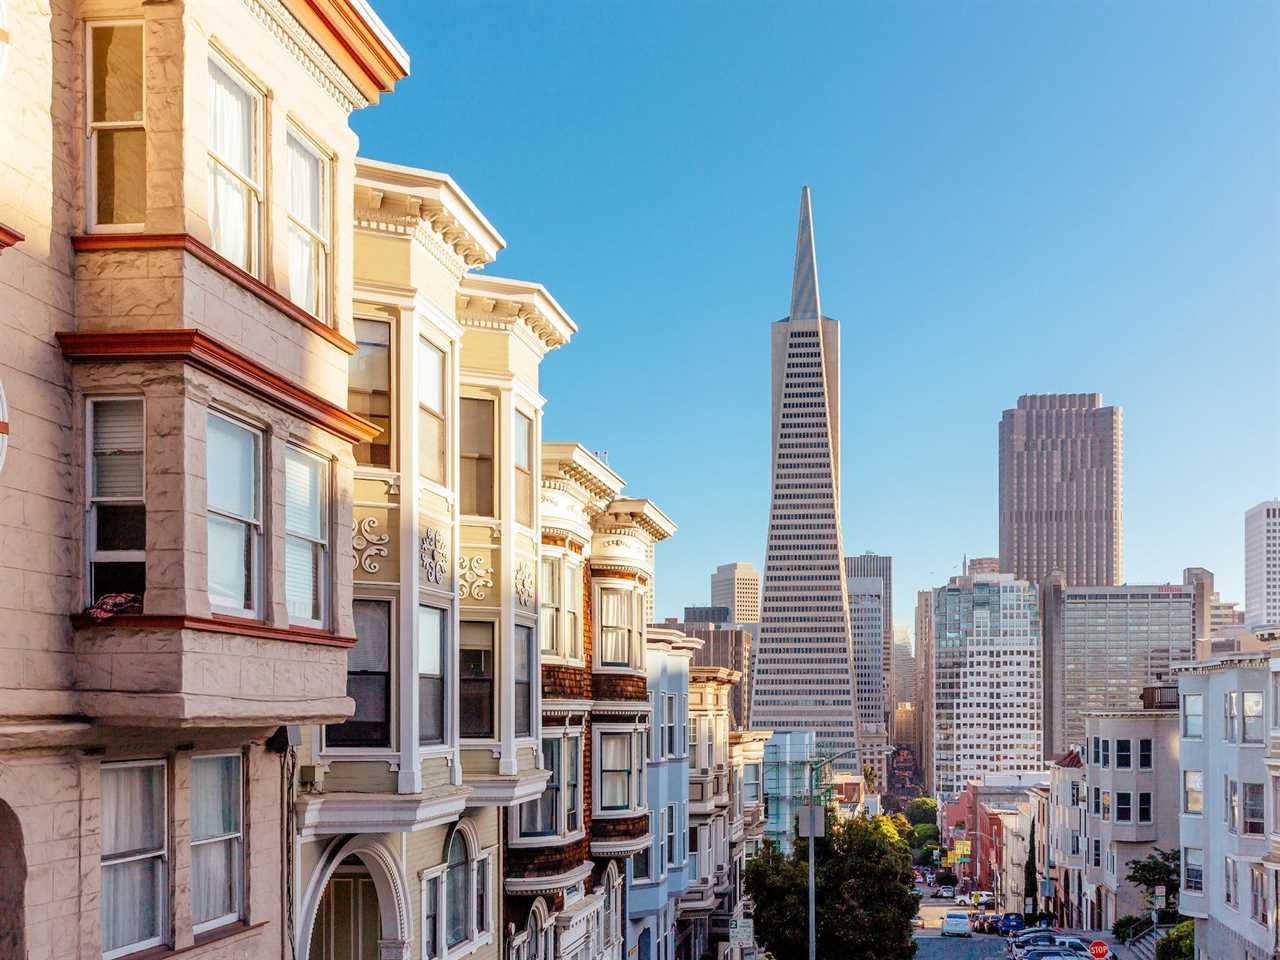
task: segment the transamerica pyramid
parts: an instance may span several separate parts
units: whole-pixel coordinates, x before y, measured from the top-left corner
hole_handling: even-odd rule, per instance
[[[758,642],[753,651],[750,725],[755,729],[815,731],[821,755],[830,756],[859,747],[855,676],[841,528],[839,457],[839,323],[821,314],[810,193],[807,185],[802,192],[789,317],[772,324],[772,493]],[[855,752],[834,764],[840,770],[861,772],[861,760]]]

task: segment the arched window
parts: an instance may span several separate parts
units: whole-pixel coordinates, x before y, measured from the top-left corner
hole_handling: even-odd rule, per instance
[[[536,912],[530,914],[528,925],[528,960],[543,960],[542,941],[542,931],[541,922]]]
[[[470,927],[469,880],[469,855],[463,833],[459,830],[454,832],[450,843],[446,876],[446,945],[451,948],[467,939]]]

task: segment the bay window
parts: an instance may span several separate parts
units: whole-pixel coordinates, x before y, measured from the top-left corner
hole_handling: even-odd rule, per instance
[[[429,944],[424,930],[424,958],[443,957],[460,945],[467,943],[478,945],[491,940],[492,885],[490,852],[473,847],[472,834],[456,827],[447,847],[446,863],[423,878],[424,926],[428,923],[427,916],[443,918],[438,938],[433,932]],[[443,940],[443,950],[439,949],[439,939]]]
[[[633,622],[633,607],[630,591],[603,587],[601,591],[600,630],[601,643],[600,660],[601,666],[629,666],[632,646]]]
[[[353,599],[353,614],[357,642],[348,652],[347,695],[355,701],[355,713],[341,724],[326,726],[325,741],[327,746],[384,748],[390,746],[390,714],[391,696],[390,673],[392,626],[392,601],[383,599]]]
[[[446,482],[447,439],[445,425],[445,353],[421,337],[418,342],[418,369],[417,373],[419,420],[419,474],[429,480],[442,485]]]
[[[462,397],[461,405],[460,511],[465,515],[494,517],[494,400],[472,397]]]
[[[551,773],[541,797],[522,803],[520,809],[520,833],[521,837],[540,836],[553,836],[557,834],[560,815],[561,791],[561,739],[543,739],[542,750],[543,768]]]
[[[446,610],[420,605],[418,609],[418,691],[419,745],[442,744],[446,737],[446,684],[445,665],[450,661],[446,645]]]
[[[532,420],[522,413],[516,411],[514,423],[514,457],[515,481],[516,521],[530,527],[533,520],[534,487],[532,470],[533,466],[533,439],[534,433]]]
[[[1182,733],[1185,737],[1199,738],[1203,736],[1203,694],[1183,694]]]
[[[144,402],[141,397],[90,398],[86,406],[87,432],[91,438],[92,449],[87,481],[89,508],[87,535],[89,560],[89,599],[92,604],[107,593],[136,594],[140,604],[145,588],[146,509],[145,505]]]
[[[541,562],[542,579],[540,600],[540,647],[543,652],[556,656],[561,654],[559,632],[561,596],[561,580],[560,576],[561,562],[558,558],[544,558]]]
[[[211,57],[209,61],[209,137],[207,157],[210,237],[213,250],[252,275],[258,273],[262,190],[261,159],[261,135],[263,111],[263,94],[221,58]]]
[[[743,797],[745,803],[758,803],[760,799],[760,765],[754,763],[745,765],[743,779]]]
[[[102,765],[100,778],[102,831],[100,915],[102,926],[102,952],[106,960],[162,944],[166,933],[168,875],[166,776],[165,761],[145,761]]]
[[[1264,714],[1263,709],[1263,695],[1261,691],[1247,691],[1242,694],[1242,715],[1243,731],[1242,740],[1246,743],[1263,743]]]
[[[373,440],[354,444],[353,451],[357,465],[387,468],[392,467],[392,404],[391,399],[392,375],[391,324],[385,321],[357,318],[354,323],[357,351],[348,361],[348,408],[357,415],[379,427],[382,431]]]
[[[567,773],[565,787],[566,791],[565,806],[566,813],[565,829],[568,834],[580,830],[581,793],[581,737],[574,736],[565,739],[566,763]]]
[[[285,521],[286,535],[285,594],[290,621],[319,627],[324,625],[327,616],[328,544],[328,464],[320,458],[291,446],[287,451],[285,465]]]
[[[289,185],[288,196],[288,270],[289,296],[292,301],[316,317],[323,318],[327,312],[329,245],[329,161],[313,143],[296,130],[290,128],[286,137]]]
[[[463,738],[492,738],[494,733],[494,700],[493,696],[494,674],[494,644],[495,624],[490,621],[462,621],[461,626],[459,665],[460,673],[460,733]]]
[[[1202,848],[1184,847],[1182,860],[1183,874],[1183,889],[1190,891],[1199,892],[1203,890],[1203,877],[1204,855]]]
[[[140,21],[88,23],[86,45],[86,107],[89,166],[87,208],[90,229],[108,231],[143,227],[146,219],[146,142],[144,76],[144,30]]]
[[[633,763],[631,755],[632,739],[630,733],[604,733],[600,735],[601,753],[601,793],[600,806],[602,810],[617,810],[628,809],[631,805],[631,796]]]
[[[191,876],[193,929],[197,933],[238,920],[241,914],[243,883],[242,816],[243,812],[241,758],[238,754],[193,757],[191,778],[192,810]]]
[[[208,588],[211,608],[216,612],[240,615],[257,615],[260,606],[261,540],[261,434],[210,410],[207,419],[207,533]]]
[[[519,737],[528,737],[533,733],[533,686],[537,665],[536,653],[533,648],[534,632],[532,627],[517,624],[515,628],[514,691],[514,734]]]
[[[575,660],[582,660],[582,597],[583,575],[578,564],[566,562],[565,569],[565,640],[564,651],[567,658]]]

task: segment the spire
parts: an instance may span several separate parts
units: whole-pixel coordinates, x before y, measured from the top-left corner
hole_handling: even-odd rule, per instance
[[[817,277],[816,258],[813,233],[810,188],[805,185],[802,189],[790,314],[790,319],[818,319],[821,315]]]

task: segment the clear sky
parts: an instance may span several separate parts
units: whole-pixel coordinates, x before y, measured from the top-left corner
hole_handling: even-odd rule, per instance
[[[542,391],[548,399],[544,435],[604,450],[633,495],[652,497],[681,528],[658,552],[658,615],[706,601],[715,564],[746,559],[762,567],[769,500],[769,323],[787,313],[799,187],[812,185],[823,312],[842,320],[845,550],[895,556],[895,620],[909,623],[916,590],[940,584],[969,556],[996,553],[997,420],[1022,392],[1099,392],[1125,409],[1125,578],[1132,582],[1178,580],[1187,564],[1212,568],[1225,598],[1243,600],[1243,511],[1280,491],[1280,9],[1274,2],[873,3],[372,1],[412,57],[412,76],[379,105],[354,116],[364,155],[450,172],[509,241],[489,273],[542,281],[581,327],[573,342],[544,360]]]

